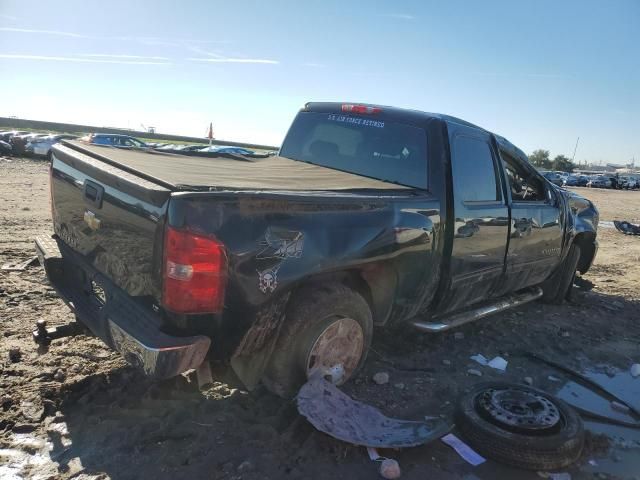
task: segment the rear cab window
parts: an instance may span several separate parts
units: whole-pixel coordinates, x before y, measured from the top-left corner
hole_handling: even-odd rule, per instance
[[[300,112],[294,121],[280,150],[281,156],[381,180],[422,189],[428,189],[427,166],[427,136],[425,130],[417,126],[395,122],[390,122],[375,116],[346,115],[338,113]]]

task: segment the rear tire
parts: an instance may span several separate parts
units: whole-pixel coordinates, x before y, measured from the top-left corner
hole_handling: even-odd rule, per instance
[[[345,372],[340,384],[345,382],[361,368],[365,361],[372,337],[373,324],[371,311],[368,304],[361,295],[345,286],[338,285],[321,285],[304,288],[292,297],[288,306],[280,335],[277,341],[263,379],[265,386],[274,393],[285,398],[293,396],[307,379],[310,370],[319,367],[331,367],[333,362],[343,364]]]
[[[566,258],[553,275],[542,283],[543,295],[541,299],[542,302],[552,304],[561,304],[570,294],[575,278],[576,271],[581,252],[580,247],[574,243],[571,246]]]

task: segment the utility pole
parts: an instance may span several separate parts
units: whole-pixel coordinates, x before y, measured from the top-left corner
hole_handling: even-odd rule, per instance
[[[572,159],[572,163],[573,163],[577,149],[579,140],[580,137],[578,136],[574,150]]]

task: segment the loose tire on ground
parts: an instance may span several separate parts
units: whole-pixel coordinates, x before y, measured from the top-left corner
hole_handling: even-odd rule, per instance
[[[284,323],[263,379],[264,386],[281,397],[290,397],[296,394],[301,385],[306,381],[311,353],[317,351],[318,339],[325,338],[328,330],[342,320],[339,326],[345,325],[355,331],[357,344],[349,353],[354,367],[346,370],[343,381],[347,381],[361,368],[365,361],[372,337],[373,324],[370,306],[360,294],[341,284],[330,284],[304,288],[296,293],[290,300],[285,316]],[[313,355],[312,362],[318,360]],[[361,349],[357,346],[362,342]]]
[[[566,258],[556,272],[542,284],[543,295],[541,298],[542,302],[553,304],[561,304],[566,297],[570,294],[575,277],[577,265],[581,254],[580,248],[577,244],[572,244]]]
[[[456,425],[462,435],[474,449],[484,456],[515,467],[532,470],[552,470],[566,467],[578,459],[584,446],[584,431],[581,419],[577,413],[562,401],[540,390],[531,387],[498,383],[479,384],[459,401],[455,415]],[[560,420],[554,429],[529,434],[515,433],[493,423],[482,415],[477,407],[478,396],[490,388],[516,387],[546,397],[559,411]]]

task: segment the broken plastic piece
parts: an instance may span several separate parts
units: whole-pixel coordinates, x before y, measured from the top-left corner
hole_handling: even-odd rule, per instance
[[[453,434],[449,433],[441,438],[444,443],[452,447],[463,459],[469,463],[474,466],[480,465],[487,460],[476,452],[469,446]]]
[[[432,422],[400,420],[387,417],[374,407],[352,399],[321,376],[315,375],[302,386],[297,396],[298,411],[317,429],[337,439],[356,445],[378,448],[399,448],[416,446],[435,440],[450,431],[452,426],[440,419]]]
[[[493,358],[488,364],[489,367],[502,371],[505,371],[507,367],[508,363],[505,359],[499,356]]]
[[[488,359],[481,354],[477,354],[470,357],[471,359],[475,361],[481,365],[490,367],[501,371],[505,371],[508,363],[505,359],[499,356],[494,357],[490,362]]]
[[[4,264],[1,268],[1,270],[8,271],[22,271],[32,264],[38,261],[38,256],[33,256],[27,260],[19,262],[11,262]]]

